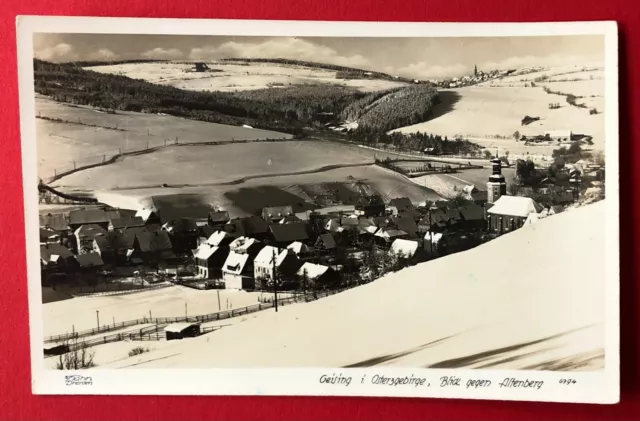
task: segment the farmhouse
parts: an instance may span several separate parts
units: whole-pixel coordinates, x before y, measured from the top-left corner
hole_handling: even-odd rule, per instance
[[[278,222],[285,217],[290,216],[294,214],[292,207],[293,206],[287,205],[283,206],[279,206],[267,207],[263,208],[262,213],[262,219],[268,222]]]
[[[486,225],[484,211],[484,207],[477,205],[469,205],[458,208],[461,216],[461,220],[459,223],[460,228],[465,229],[484,229]]]
[[[214,228],[214,229],[218,229],[222,230],[226,224],[230,221],[229,213],[226,211],[215,211],[209,213],[208,220],[208,225]]]
[[[376,195],[365,198],[360,198],[355,206],[356,214],[361,215],[367,217],[371,217],[384,215],[385,211],[385,205],[383,200],[379,196]]]
[[[271,240],[280,247],[285,247],[292,242],[297,241],[301,241],[303,242],[309,239],[309,237],[306,224],[302,223],[293,223],[289,224],[272,224],[270,227]]]
[[[563,142],[568,142],[572,140],[573,135],[571,130],[553,130],[549,131],[546,131],[544,134],[545,137],[549,137],[550,138],[554,141]]]
[[[126,258],[129,250],[133,249],[136,233],[147,231],[144,227],[136,227],[120,232],[108,232],[107,235],[95,237],[93,241],[93,251],[99,254],[105,263],[113,264],[122,263]]]
[[[517,229],[523,226],[524,222],[531,213],[538,213],[542,211],[542,207],[532,199],[527,197],[511,196],[502,196],[487,210],[488,214],[489,230],[500,234],[509,232]]]
[[[331,285],[335,281],[337,280],[337,273],[331,268],[327,266],[308,262],[305,262],[296,273],[297,277],[302,280],[305,287],[311,285],[315,288]]]
[[[240,237],[247,236],[258,239],[264,239],[267,237],[269,230],[269,224],[261,218],[257,216],[249,216],[251,217],[237,218],[232,219],[224,226],[224,230],[232,236],[237,238]]]
[[[326,233],[319,236],[316,241],[315,246],[317,250],[326,252],[334,250],[336,247],[336,242],[334,238],[331,233]]]
[[[203,242],[199,247],[194,254],[194,258],[197,269],[197,275],[204,279],[210,279],[217,268],[221,268],[229,254],[229,249],[226,247],[222,247],[214,246]]]
[[[265,246],[258,254],[254,260],[254,267],[255,289],[265,289],[268,287],[267,283],[277,277],[280,284],[283,285],[289,284],[293,281],[293,277],[300,266],[299,261],[295,254],[290,249],[280,249],[270,246]]]
[[[69,263],[70,259],[73,259],[74,255],[70,250],[63,246],[59,244],[48,244],[40,246],[40,254],[41,264],[44,266],[62,266]]]
[[[172,250],[172,244],[169,236],[167,232],[162,230],[155,232],[146,231],[136,232],[134,243],[134,255],[136,255],[144,261],[173,260],[176,257]]]
[[[164,330],[166,336],[166,340],[178,340],[191,337],[195,337],[199,336],[201,331],[199,323],[185,322],[175,323],[166,326]]]
[[[390,201],[388,205],[388,207],[392,207],[396,209],[397,211],[396,215],[397,214],[401,214],[406,212],[415,208],[412,203],[408,198],[404,197],[400,198],[395,198]]]
[[[96,237],[102,236],[106,236],[107,231],[99,225],[95,224],[90,224],[86,225],[82,225],[76,229],[74,233],[76,240],[77,250],[78,254],[87,253],[93,251],[93,242]]]

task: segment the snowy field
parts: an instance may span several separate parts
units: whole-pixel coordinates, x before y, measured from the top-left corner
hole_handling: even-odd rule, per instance
[[[571,370],[600,370],[604,363],[604,286],[606,279],[604,260],[604,230],[584,230],[584,227],[605,219],[605,202],[600,202],[547,218],[472,250],[449,256],[388,275],[374,282],[315,302],[284,307],[278,312],[260,312],[256,317],[195,339],[180,341],[130,359],[126,358],[97,368],[315,367],[361,367],[381,365],[416,367]]]
[[[36,131],[38,154],[38,175],[44,178],[54,175],[54,169],[59,173],[73,168],[73,161],[77,160],[77,166],[101,162],[104,154],[108,158],[117,153],[119,148],[123,151],[136,150],[164,145],[165,141],[174,142],[177,138],[180,143],[263,139],[269,138],[274,139],[291,138],[291,135],[270,131],[189,120],[170,116],[119,111],[118,114],[109,114],[87,107],[65,105],[38,95],[36,99],[36,115],[45,118],[59,119],[70,123],[56,122],[36,117]]]
[[[405,83],[386,80],[374,79],[370,80],[358,79],[347,80],[341,79],[336,79],[336,71],[293,65],[288,65],[273,63],[251,63],[247,65],[229,62],[206,62],[211,69],[222,70],[217,72],[187,72],[195,66],[191,63],[157,62],[155,63],[135,63],[86,67],[85,69],[102,73],[121,75],[136,79],[142,79],[152,83],[169,86],[187,90],[230,91],[251,90],[283,87],[292,85],[311,84],[330,84],[354,87],[364,92],[378,91],[406,85]]]
[[[516,142],[512,136],[517,131],[524,136],[543,135],[545,131],[560,130],[571,130],[575,133],[587,134],[593,137],[594,148],[604,149],[604,114],[590,115],[589,110],[570,106],[563,96],[548,94],[540,87],[466,87],[448,91],[456,92],[459,96],[457,102],[452,103],[450,111],[431,120],[396,130],[404,133],[423,132],[450,136],[462,135],[486,148],[499,148],[518,155],[528,152],[533,154],[550,153],[555,146],[525,146],[523,142]],[[521,126],[521,120],[525,115],[539,117],[540,120],[525,126]],[[569,90],[570,86],[563,86],[565,82],[548,84],[554,90]],[[566,82],[566,83],[581,86],[583,91],[585,85],[603,81]],[[560,109],[548,109],[549,103],[560,103]],[[497,135],[508,138],[496,140]],[[602,90],[593,88],[596,93]]]
[[[44,327],[44,335],[49,336],[95,328],[97,323],[95,311],[99,311],[101,325],[108,325],[134,319],[148,318],[151,310],[151,317],[179,317],[185,315],[185,303],[187,315],[199,315],[240,308],[257,304],[260,297],[272,297],[271,293],[251,292],[228,290],[197,290],[180,286],[175,286],[152,291],[110,296],[82,297],[50,303],[43,305]],[[137,325],[132,328],[137,329],[146,325]],[[218,291],[220,298],[220,309],[218,305]],[[123,330],[133,329],[130,327]]]
[[[470,170],[466,170],[453,174],[434,174],[424,175],[410,179],[418,185],[430,188],[442,196],[447,197],[453,197],[465,187],[473,184],[479,190],[486,190],[487,183],[490,173],[487,169],[474,169]],[[502,172],[506,180],[508,186],[514,183],[515,170],[511,168],[503,168]]]

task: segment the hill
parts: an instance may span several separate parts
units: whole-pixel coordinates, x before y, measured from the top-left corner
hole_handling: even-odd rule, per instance
[[[266,312],[230,327],[198,338],[176,341],[158,350],[102,366],[108,368],[150,368],[265,367],[360,367],[383,365],[441,368],[467,367],[473,368],[553,370],[601,370],[604,364],[603,295],[606,279],[604,261],[605,231],[584,229],[596,220],[605,220],[605,202],[600,202],[547,218],[474,249],[415,266],[387,276],[374,282],[315,302],[282,307],[278,313]]]

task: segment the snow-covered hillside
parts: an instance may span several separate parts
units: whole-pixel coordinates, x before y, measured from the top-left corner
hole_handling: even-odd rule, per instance
[[[278,313],[270,311],[259,313],[253,318],[199,338],[182,340],[148,353],[101,366],[105,368],[164,368],[247,367],[335,367],[389,365],[417,367],[458,367],[479,368],[589,370],[602,369],[604,348],[603,315],[605,282],[616,282],[605,278],[604,252],[605,234],[602,229],[589,229],[605,219],[605,202],[599,202],[544,219],[475,249],[419,265],[385,277],[372,283],[311,303],[282,307]]]

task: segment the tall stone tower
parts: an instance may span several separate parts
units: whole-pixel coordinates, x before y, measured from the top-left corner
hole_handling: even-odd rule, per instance
[[[487,183],[487,193],[488,191],[487,202],[488,204],[492,204],[499,199],[502,195],[506,195],[506,191],[507,185],[504,176],[501,171],[501,167],[502,165],[500,159],[496,157],[496,158],[492,160],[492,172]]]

